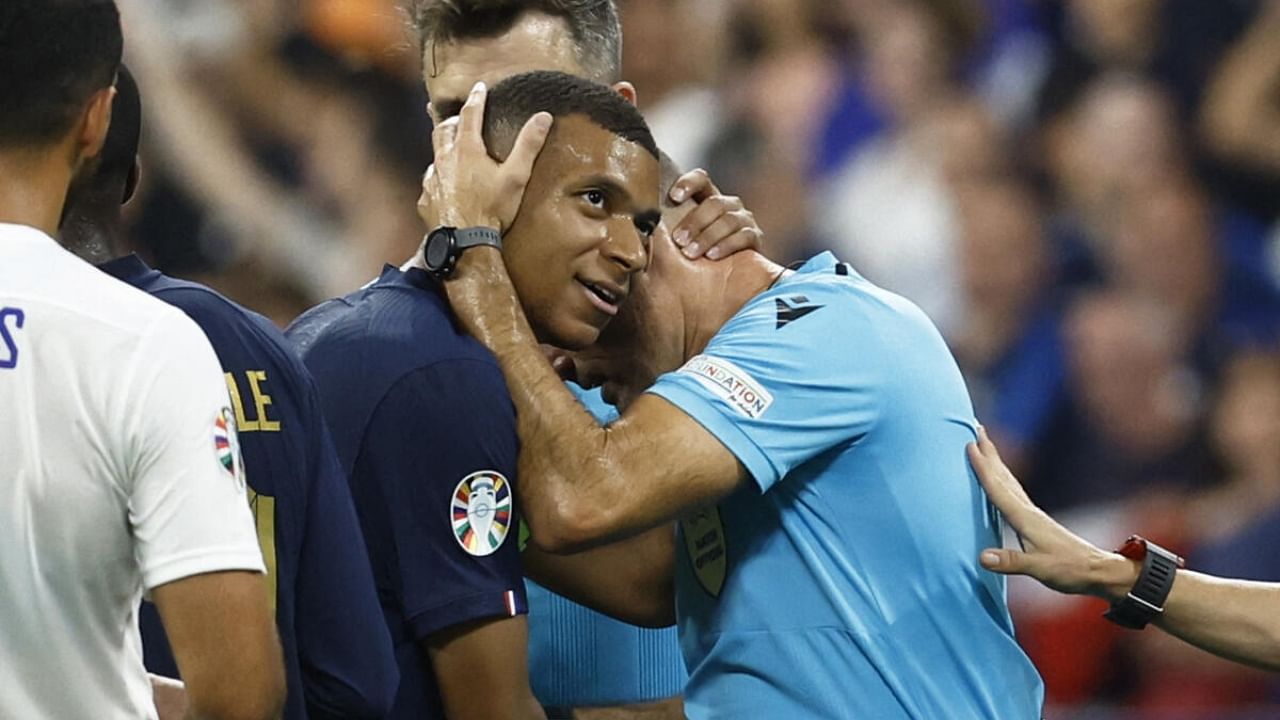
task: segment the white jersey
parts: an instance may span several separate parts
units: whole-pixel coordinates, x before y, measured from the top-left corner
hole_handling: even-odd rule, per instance
[[[198,327],[179,310],[111,278],[64,250],[45,234],[25,226],[0,224],[0,719],[155,718],[151,688],[143,665],[136,611],[144,590],[199,573],[232,570],[264,571],[246,493],[226,387],[216,357]]]

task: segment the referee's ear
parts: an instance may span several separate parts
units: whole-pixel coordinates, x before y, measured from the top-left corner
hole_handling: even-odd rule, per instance
[[[623,81],[612,84],[612,89],[634,106],[638,105],[638,97],[636,89],[630,82]]]
[[[133,197],[140,183],[141,173],[141,162],[139,157],[135,155],[134,161],[125,182],[121,204],[127,204]]]

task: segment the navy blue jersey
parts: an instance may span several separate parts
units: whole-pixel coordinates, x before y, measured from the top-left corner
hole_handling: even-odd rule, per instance
[[[456,327],[444,297],[426,272],[388,267],[376,282],[347,297],[326,302],[302,315],[287,331],[316,380],[341,463],[348,475],[373,567],[375,580],[400,667],[401,683],[391,718],[444,718],[439,691],[424,642],[431,635],[461,623],[526,613],[526,602],[518,551],[513,487],[518,451],[515,411],[497,361],[485,348]]]
[[[237,421],[250,498],[274,594],[274,605],[286,666],[288,695],[284,718],[380,718],[390,703],[398,680],[390,640],[380,615],[370,569],[352,500],[322,415],[313,381],[280,332],[266,319],[239,306],[204,286],[166,277],[133,255],[102,264],[102,270],[184,311],[205,332],[223,367]],[[154,609],[145,603],[142,626],[148,670],[176,677],[176,668]]]

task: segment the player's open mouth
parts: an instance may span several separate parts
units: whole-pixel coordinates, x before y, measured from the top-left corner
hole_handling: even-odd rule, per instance
[[[599,283],[578,279],[579,283],[584,287],[586,296],[599,311],[611,316],[616,316],[619,311],[620,304],[625,297],[625,291]]]

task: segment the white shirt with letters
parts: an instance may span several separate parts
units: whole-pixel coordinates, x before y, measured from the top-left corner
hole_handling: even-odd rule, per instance
[[[180,311],[110,277],[64,250],[45,234],[30,227],[0,223],[0,718],[119,719],[155,718],[150,686],[144,669],[136,613],[143,591],[199,573],[235,570],[265,572],[250,511],[226,387],[215,355],[199,328]]]

